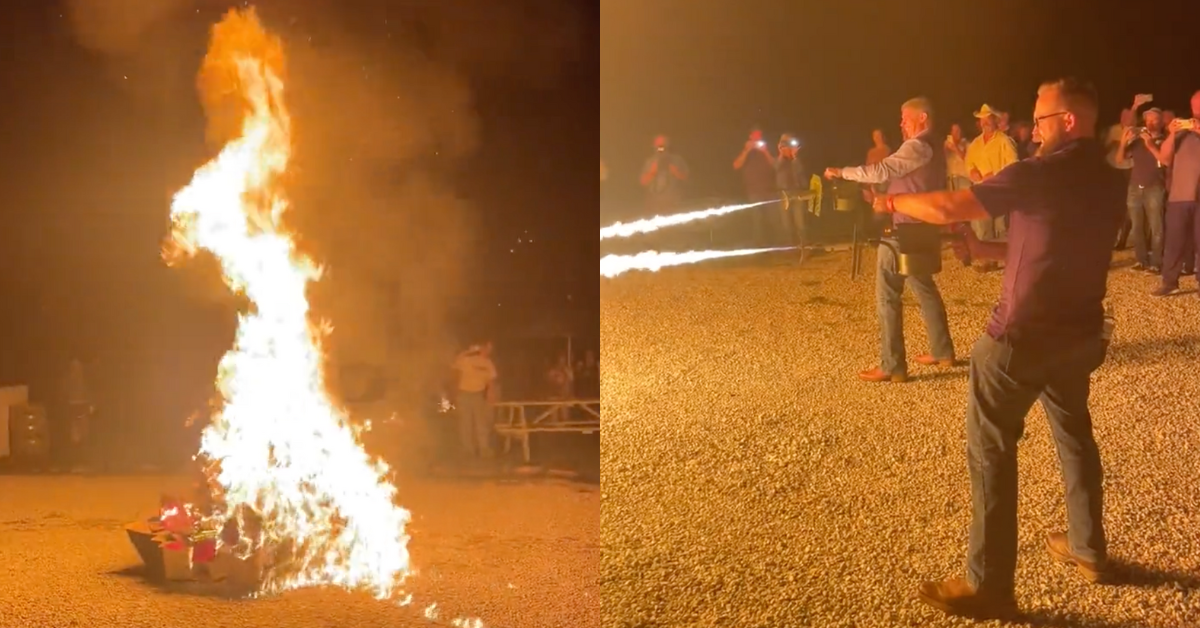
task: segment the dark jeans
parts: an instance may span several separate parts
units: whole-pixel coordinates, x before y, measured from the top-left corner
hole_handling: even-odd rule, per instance
[[[1159,268],[1162,264],[1163,252],[1164,188],[1160,185],[1145,187],[1130,184],[1127,197],[1128,216],[1131,222],[1131,230],[1129,236],[1133,241],[1136,261],[1143,266]]]
[[[1184,266],[1193,267],[1193,261],[1200,247],[1196,246],[1200,239],[1200,220],[1196,220],[1197,208],[1200,204],[1194,201],[1188,202],[1169,202],[1166,208],[1166,234],[1165,251],[1162,272],[1162,286],[1170,288],[1176,288]]]
[[[796,247],[804,247],[810,244],[809,231],[809,219],[807,212],[810,201],[790,193],[784,193],[780,209],[785,234],[785,242]],[[796,194],[807,194],[806,190]]]
[[[919,304],[930,342],[931,354],[938,359],[953,359],[954,349],[948,326],[947,316],[943,300],[932,276],[904,276],[897,273],[897,259],[890,247],[879,245],[877,255],[877,278],[876,282],[877,312],[881,329],[881,351],[879,368],[887,373],[907,372],[905,346],[903,333],[902,292],[906,285],[910,287]],[[899,246],[895,240],[887,240],[893,246]]]
[[[968,580],[975,588],[999,595],[1012,595],[1017,558],[1018,442],[1023,434],[1026,416],[1035,401],[1040,400],[1048,416],[1065,483],[1070,550],[1084,561],[1103,561],[1108,554],[1102,519],[1102,486],[1103,472],[1088,406],[1090,375],[1104,360],[1105,344],[1100,335],[1085,340],[1026,343],[1015,348],[1011,343],[996,340],[985,334],[974,344],[970,364],[966,424],[968,465],[971,485],[972,509],[967,565]]]
[[[773,204],[769,204],[746,210],[748,226],[746,236],[747,244],[752,247],[771,247],[781,245],[784,237],[777,219],[778,209]],[[778,201],[780,197],[776,192],[769,193],[749,193],[747,203],[755,203],[769,201]]]

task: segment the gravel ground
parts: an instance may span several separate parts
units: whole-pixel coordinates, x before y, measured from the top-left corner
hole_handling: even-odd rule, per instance
[[[0,555],[4,560],[0,577],[0,627],[29,628],[101,627],[108,628],[209,626],[235,628],[373,628],[435,625],[423,617],[424,609],[436,601],[441,626],[458,617],[479,617],[488,628],[595,626],[600,624],[598,518],[600,503],[598,490],[549,483],[500,485],[478,482],[400,482],[401,501],[412,513],[410,552],[419,573],[409,581],[414,603],[406,607],[336,590],[300,590],[271,599],[229,601],[193,585],[155,586],[130,571],[141,563],[121,527],[156,507],[159,494],[187,485],[181,479],[156,477],[0,476]]]
[[[911,365],[907,384],[870,384],[857,381],[856,372],[877,365],[878,343],[873,291],[873,252],[865,260],[866,276],[850,281],[848,253],[818,257],[802,269],[778,259],[709,264],[621,276],[601,284],[602,386],[606,423],[602,453],[602,580],[605,626],[694,626],[781,627],[1002,625],[948,617],[914,600],[920,581],[963,574],[969,507],[964,430],[966,368],[943,372]],[[1119,323],[1108,361],[1093,377],[1092,410],[1106,470],[1106,521],[1113,558],[1123,565],[1128,584],[1094,587],[1048,558],[1042,546],[1045,531],[1065,529],[1062,477],[1041,406],[1032,410],[1020,452],[1020,551],[1017,594],[1024,616],[1011,625],[1175,628],[1200,625],[1200,411],[1200,301],[1194,293],[1157,301],[1147,296],[1157,279],[1115,267],[1108,285]],[[999,289],[1000,275],[965,270],[948,256],[940,280],[957,349],[962,357],[982,332]],[[908,355],[924,354],[927,344],[915,301],[905,296]],[[1114,266],[1129,263],[1121,253]]]

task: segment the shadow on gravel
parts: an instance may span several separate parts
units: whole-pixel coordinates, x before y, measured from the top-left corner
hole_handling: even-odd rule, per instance
[[[234,601],[250,599],[244,591],[237,591],[221,582],[177,582],[162,580],[151,577],[148,569],[142,564],[129,567],[109,572],[105,575],[137,581],[149,588],[163,593],[195,596]]]
[[[1116,559],[1112,559],[1112,566],[1115,576],[1112,585],[1145,588],[1169,587],[1188,593],[1200,592],[1200,574],[1156,569],[1149,566]]]
[[[966,378],[967,372],[965,365],[960,367],[956,367],[952,370],[942,370],[926,372],[910,373],[909,378],[909,382],[921,382]]]
[[[1109,349],[1109,358],[1119,362],[1127,362],[1140,363],[1151,362],[1164,356],[1175,354],[1193,354],[1200,350],[1200,336],[1192,335],[1186,335],[1180,337],[1148,339],[1144,341],[1128,342],[1118,342]]]
[[[1001,625],[1016,628],[1020,627],[1057,628],[1145,628],[1143,623],[1132,621],[1112,621],[1092,616],[1088,616],[1065,612],[1056,612],[1045,610],[1038,610],[1019,613],[1013,617],[1000,621]]]

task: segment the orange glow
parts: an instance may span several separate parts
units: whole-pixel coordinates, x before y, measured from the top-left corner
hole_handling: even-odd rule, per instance
[[[171,211],[173,230],[163,253],[169,262],[206,251],[217,257],[228,288],[247,297],[252,307],[240,315],[235,344],[220,363],[215,385],[224,402],[203,433],[199,452],[214,464],[209,468],[223,500],[216,515],[219,524],[250,510],[262,517],[262,536],[256,541],[243,534],[237,551],[265,550],[269,561],[285,552],[288,562],[267,567],[263,590],[273,592],[304,586],[328,585],[367,590],[381,598],[393,596],[409,574],[406,531],[410,513],[394,503],[396,489],[387,481],[388,466],[366,453],[344,410],[334,405],[326,393],[321,342],[327,327],[310,322],[306,288],[322,274],[318,265],[296,250],[294,239],[281,222],[289,206],[280,182],[288,167],[292,146],[292,124],[283,100],[284,54],[280,40],[266,32],[252,9],[230,12],[214,28],[199,82],[210,121],[210,140],[222,146],[218,155],[196,171],[191,182],[174,196]]]

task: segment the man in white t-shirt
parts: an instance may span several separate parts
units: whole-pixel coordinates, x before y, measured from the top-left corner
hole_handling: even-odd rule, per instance
[[[452,365],[458,376],[458,393],[456,401],[460,440],[465,454],[469,457],[477,455],[482,458],[491,458],[493,454],[491,443],[493,423],[488,396],[488,392],[497,378],[497,371],[491,357],[493,347],[491,341],[473,346],[458,355]]]

